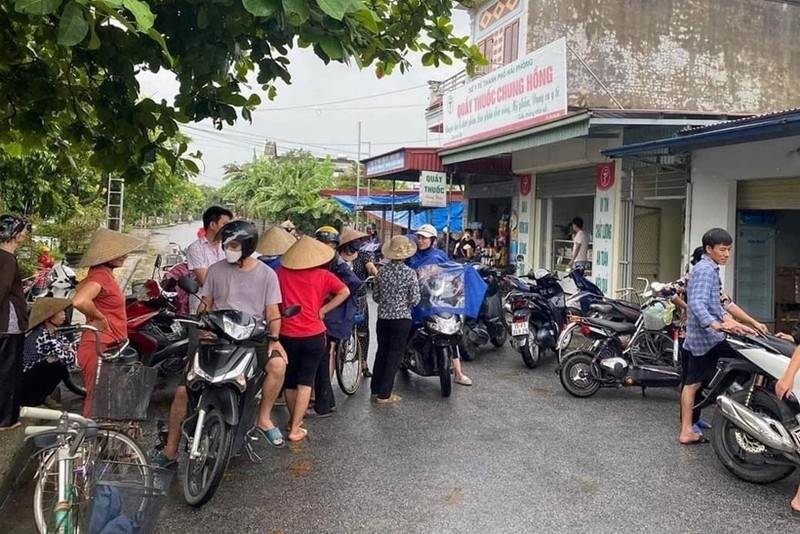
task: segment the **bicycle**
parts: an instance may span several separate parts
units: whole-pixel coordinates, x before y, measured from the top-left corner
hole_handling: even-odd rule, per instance
[[[82,526],[87,518],[85,507],[92,495],[92,480],[99,480],[101,473],[94,473],[95,468],[102,468],[104,476],[132,476],[146,482],[151,476],[146,455],[134,440],[122,432],[101,426],[94,421],[75,414],[42,408],[22,407],[20,417],[57,421],[55,426],[29,426],[25,428],[26,439],[33,439],[38,450],[34,456],[39,456],[39,467],[36,474],[37,481],[34,493],[34,520],[40,533],[74,534],[82,532]]]
[[[336,352],[336,371],[337,381],[341,390],[349,396],[355,394],[359,388],[363,380],[362,369],[362,364],[363,360],[366,356],[362,341],[359,339],[357,326],[365,320],[364,315],[356,314],[356,323],[349,337],[340,341],[338,344]]]

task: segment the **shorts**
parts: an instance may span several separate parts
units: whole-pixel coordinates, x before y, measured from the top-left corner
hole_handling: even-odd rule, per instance
[[[317,368],[327,355],[327,345],[325,333],[313,336],[300,338],[294,337],[281,336],[281,343],[288,354],[288,363],[284,385],[284,389],[295,389],[299,386],[313,387]]]
[[[684,384],[688,385],[709,382],[715,375],[717,368],[717,363],[720,358],[735,358],[736,354],[727,342],[723,341],[715,346],[705,354],[700,356],[695,355],[684,348],[686,355],[686,368],[684,378]]]

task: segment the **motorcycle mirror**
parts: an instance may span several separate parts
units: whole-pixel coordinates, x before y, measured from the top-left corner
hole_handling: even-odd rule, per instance
[[[294,305],[287,308],[283,311],[282,316],[283,318],[287,318],[292,317],[298,314],[302,309],[303,308],[299,305]]]
[[[190,294],[196,295],[199,291],[200,287],[195,280],[189,277],[181,277],[178,281],[178,286],[185,291]]]

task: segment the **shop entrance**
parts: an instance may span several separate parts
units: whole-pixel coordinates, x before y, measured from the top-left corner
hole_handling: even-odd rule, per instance
[[[570,225],[573,218],[580,217],[584,223],[584,229],[589,236],[590,242],[588,252],[589,263],[585,272],[587,276],[591,276],[592,254],[592,236],[595,196],[586,196],[558,197],[540,199],[540,207],[539,242],[541,247],[540,256],[544,261],[540,262],[541,266],[557,272],[562,276],[569,270],[569,264],[572,258],[572,251],[573,243],[571,238]]]
[[[734,247],[736,256],[735,267],[735,301],[752,316],[778,331],[789,333],[800,318],[800,249],[797,245],[800,241],[800,177],[775,180],[751,180],[739,182],[737,186],[737,226]]]
[[[469,218],[466,227],[473,230],[479,247],[483,246],[490,256],[500,256],[499,264],[504,265],[508,263],[510,239],[509,223],[512,207],[512,199],[508,197],[497,197],[495,198],[486,198],[470,199],[469,204]],[[482,244],[479,239],[483,240]]]

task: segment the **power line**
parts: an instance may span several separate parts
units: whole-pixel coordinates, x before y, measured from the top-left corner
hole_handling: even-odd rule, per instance
[[[379,97],[393,95],[418,89],[429,86],[426,84],[420,84],[420,85],[388,92],[351,98],[314,104],[310,104],[278,108],[266,108],[254,110],[258,112],[269,111],[280,111],[300,109],[315,108],[326,106],[365,100]]]

